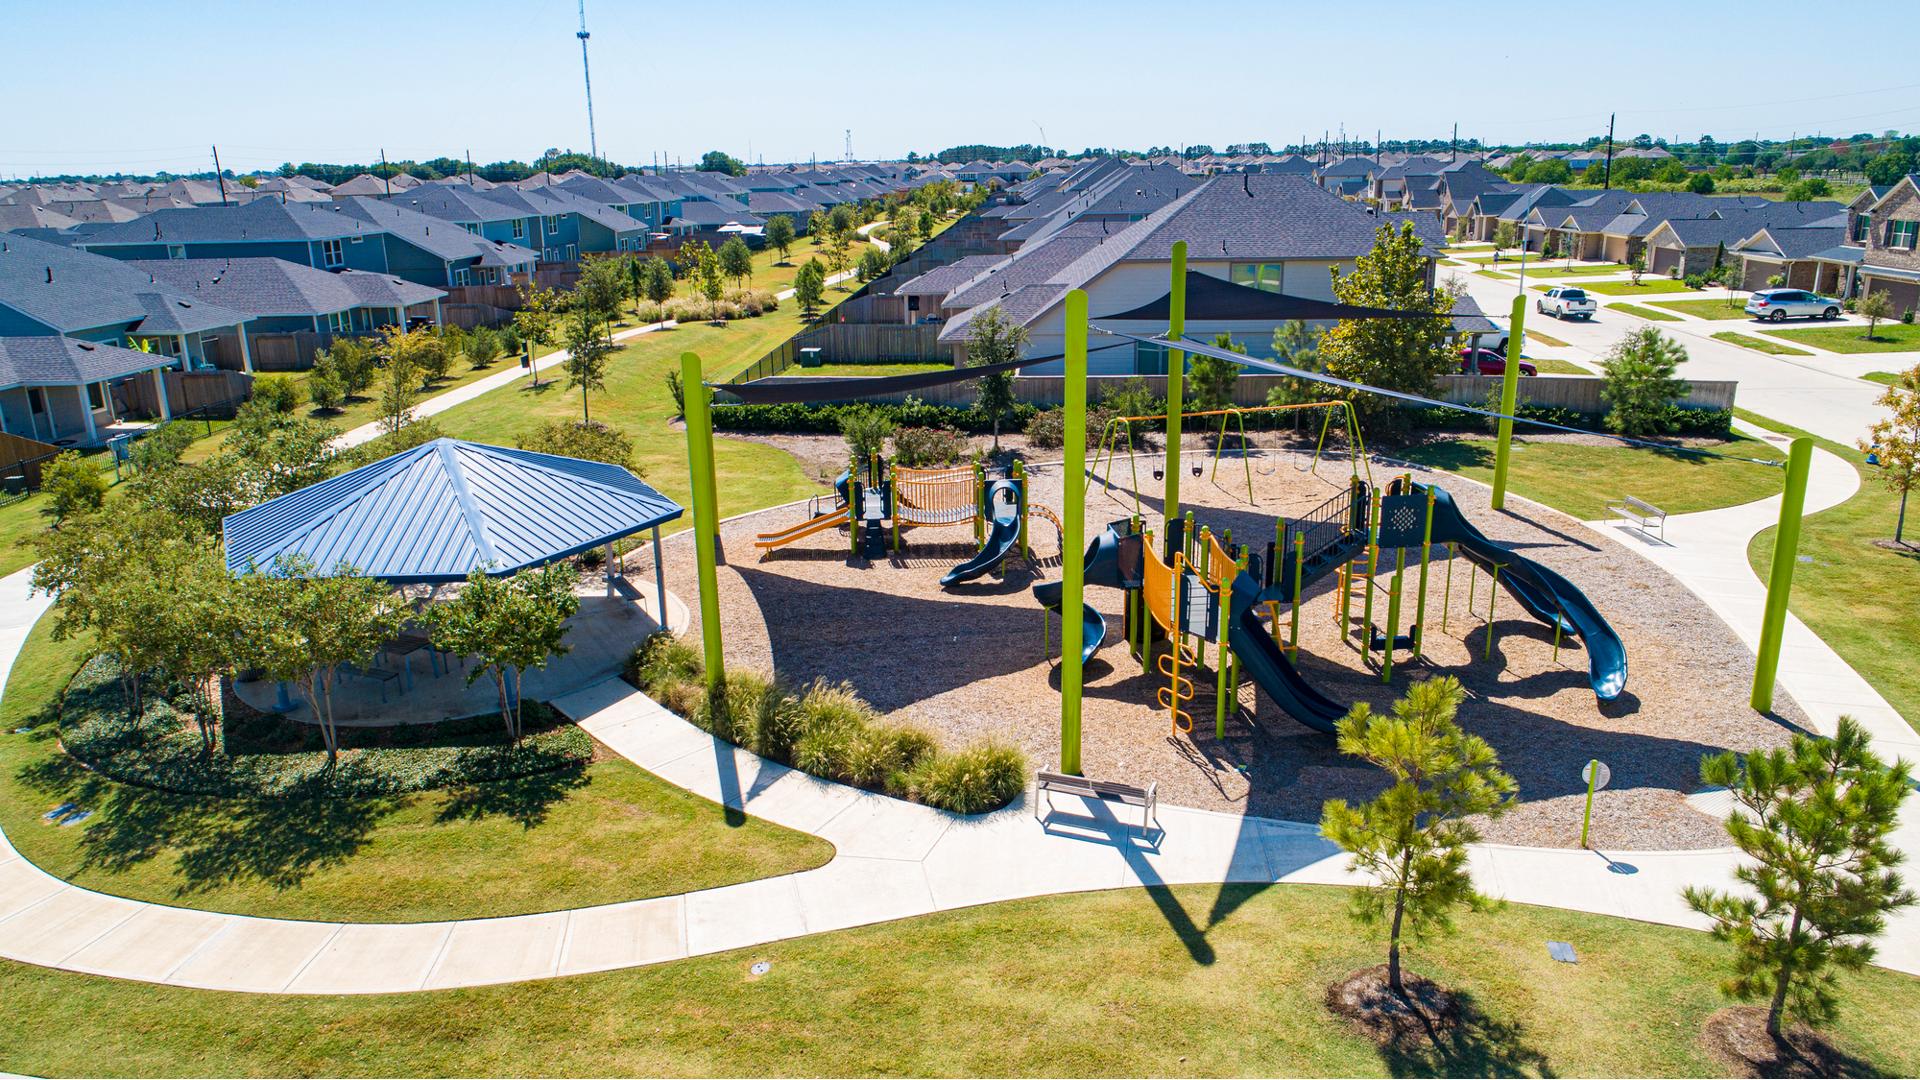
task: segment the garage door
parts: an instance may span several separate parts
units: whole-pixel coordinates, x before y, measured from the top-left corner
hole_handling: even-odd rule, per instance
[[[1679,269],[1683,262],[1684,253],[1683,249],[1653,248],[1651,268],[1655,274],[1663,276],[1670,275]]]

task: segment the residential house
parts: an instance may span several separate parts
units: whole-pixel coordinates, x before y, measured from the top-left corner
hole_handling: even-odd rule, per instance
[[[1647,239],[1648,269],[1654,273],[1677,278],[1707,272],[1726,261],[1733,247],[1764,229],[1821,228],[1846,225],[1845,208],[1836,202],[1769,202],[1762,206],[1701,218],[1668,218],[1650,232]]]
[[[1322,188],[1350,199],[1360,199],[1366,196],[1371,187],[1373,176],[1383,168],[1375,159],[1356,155],[1322,165],[1314,172],[1314,179]]]
[[[1864,235],[1862,258],[1858,270],[1863,295],[1882,292],[1890,297],[1896,316],[1920,310],[1920,174],[1910,174],[1893,184],[1863,212],[1849,217],[1849,236]]]
[[[60,446],[76,445],[90,447],[102,444],[122,418],[115,391],[124,383],[143,376],[152,380],[162,419],[171,418],[162,371],[176,363],[171,357],[112,344],[52,334],[23,336],[0,336],[0,431]]]

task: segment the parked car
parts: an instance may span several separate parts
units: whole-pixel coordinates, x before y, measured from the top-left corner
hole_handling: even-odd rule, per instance
[[[1755,318],[1770,321],[1781,321],[1790,317],[1800,317],[1833,320],[1840,316],[1842,308],[1841,300],[1821,296],[1809,291],[1783,288],[1757,290],[1749,298],[1744,310]]]
[[[1468,348],[1459,351],[1461,373],[1500,376],[1505,374],[1506,358],[1503,353],[1487,348],[1474,349]],[[1538,374],[1537,366],[1523,358],[1519,363],[1519,373],[1523,376],[1534,376]]]
[[[1536,301],[1536,311],[1545,314],[1551,314],[1560,319],[1573,318],[1591,320],[1597,309],[1597,304],[1583,289],[1559,286],[1551,289],[1542,297]]]

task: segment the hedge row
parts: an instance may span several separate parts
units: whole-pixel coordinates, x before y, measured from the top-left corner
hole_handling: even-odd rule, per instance
[[[584,764],[593,756],[592,739],[540,702],[524,705],[524,737],[518,745],[508,744],[500,717],[487,715],[426,724],[339,728],[343,755],[331,770],[318,728],[282,717],[237,710],[223,721],[216,751],[207,754],[184,700],[150,689],[143,699],[143,715],[130,722],[117,659],[105,653],[88,662],[69,684],[62,703],[60,737],[67,752],[96,771],[118,781],[179,794],[231,797],[362,797],[385,796],[531,775]]]

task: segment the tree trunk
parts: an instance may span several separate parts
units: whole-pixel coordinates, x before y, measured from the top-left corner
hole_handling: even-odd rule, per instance
[[[1001,419],[998,413],[995,414],[993,425],[993,453],[997,455],[1000,451],[1000,435]]]
[[[502,717],[505,728],[511,742],[517,741],[514,718],[507,691],[503,668],[494,665],[492,669],[500,701]]]
[[[1790,956],[1782,961],[1775,972],[1775,987],[1769,1006],[1766,1030],[1776,1041],[1782,1039],[1782,1022],[1785,1002],[1791,976],[1793,972],[1793,962]],[[1801,908],[1796,904],[1795,913],[1787,934],[1788,942],[1796,938],[1802,923]]]
[[[1400,959],[1400,942],[1405,908],[1406,888],[1406,876],[1410,867],[1412,853],[1410,849],[1403,857],[1399,886],[1396,890],[1393,915],[1391,923],[1389,953],[1389,988],[1397,996],[1405,998]]]
[[[516,668],[513,686],[512,719],[512,738],[515,745],[519,742],[523,735],[522,721],[523,717],[524,681],[524,669]]]
[[[1896,524],[1896,543],[1904,544],[1903,535],[1905,513],[1909,491],[1903,487]]]

